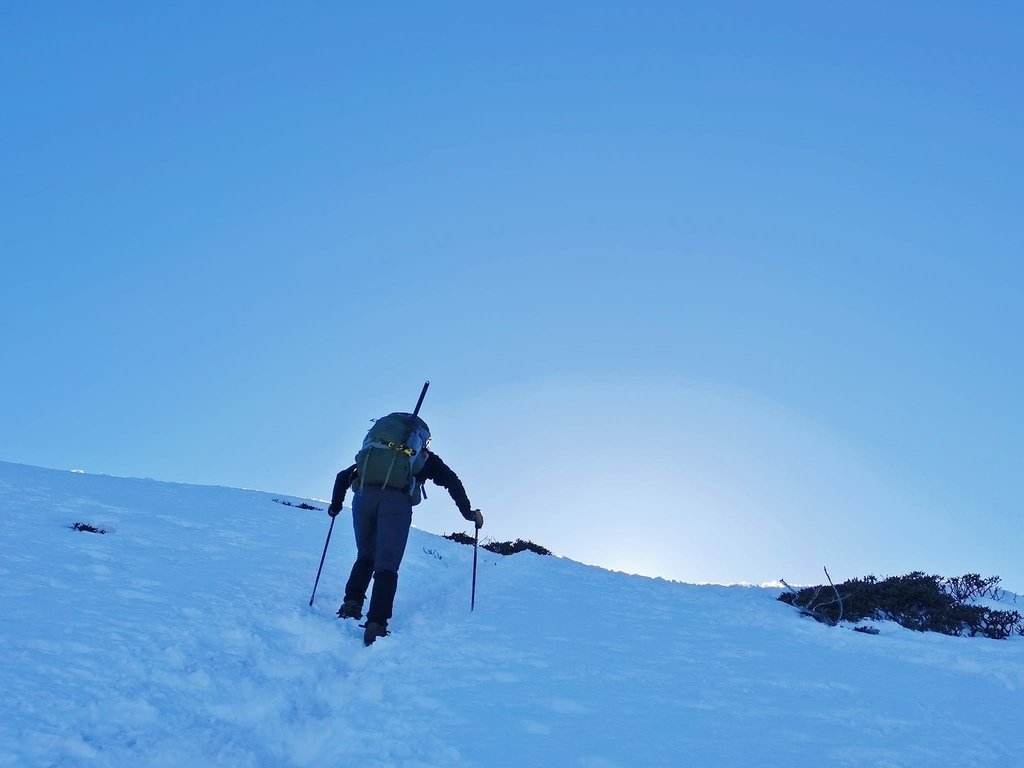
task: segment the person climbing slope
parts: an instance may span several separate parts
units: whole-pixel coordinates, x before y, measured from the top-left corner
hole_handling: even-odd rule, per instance
[[[396,412],[376,420],[355,457],[355,463],[337,474],[328,513],[333,518],[341,511],[348,489],[353,488],[352,514],[357,555],[345,588],[344,599],[338,611],[339,618],[362,618],[362,610],[371,579],[373,584],[363,642],[369,647],[377,638],[387,635],[397,589],[399,569],[408,540],[414,506],[425,496],[423,485],[428,479],[446,489],[463,517],[480,529],[483,524],[483,516],[479,509],[473,509],[463,485],[457,474],[436,454],[427,449],[430,437],[429,427],[418,415]]]

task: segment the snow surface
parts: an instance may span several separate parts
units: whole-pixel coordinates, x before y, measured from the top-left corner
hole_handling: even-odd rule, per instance
[[[1024,637],[998,641],[917,633],[883,622],[878,637],[819,625],[777,601],[777,588],[692,585],[611,572],[564,559],[526,553],[504,558],[481,549],[476,611],[469,613],[472,549],[414,529],[402,570],[392,635],[365,649],[355,623],[334,616],[354,553],[347,509],[337,520],[315,604],[307,605],[328,526],[327,513],[289,507],[260,492],[88,475],[0,463],[0,584],[0,766],[578,766],[585,768],[640,766],[1024,766]],[[104,528],[106,535],[72,531],[75,521]],[[452,530],[464,525],[453,507]]]

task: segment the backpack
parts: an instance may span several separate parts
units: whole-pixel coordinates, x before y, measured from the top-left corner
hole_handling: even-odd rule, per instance
[[[426,461],[425,448],[430,439],[429,427],[422,419],[409,413],[395,412],[375,420],[373,425],[365,436],[362,447],[355,456],[360,491],[364,483],[382,487],[404,490],[410,495],[414,506],[421,500],[421,485],[414,476],[421,471]]]

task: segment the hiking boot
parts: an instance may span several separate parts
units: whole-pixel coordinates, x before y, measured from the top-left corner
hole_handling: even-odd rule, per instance
[[[338,617],[342,619],[350,618],[357,619],[362,619],[362,601],[350,600],[345,600],[340,607],[337,612]]]
[[[386,623],[368,621],[365,626],[364,640],[364,644],[368,646],[372,645],[377,638],[387,636],[388,632]]]

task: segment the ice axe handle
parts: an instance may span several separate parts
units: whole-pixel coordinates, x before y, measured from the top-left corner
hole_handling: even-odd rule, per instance
[[[418,415],[430,383],[428,379],[424,384],[413,412],[414,419]]]

